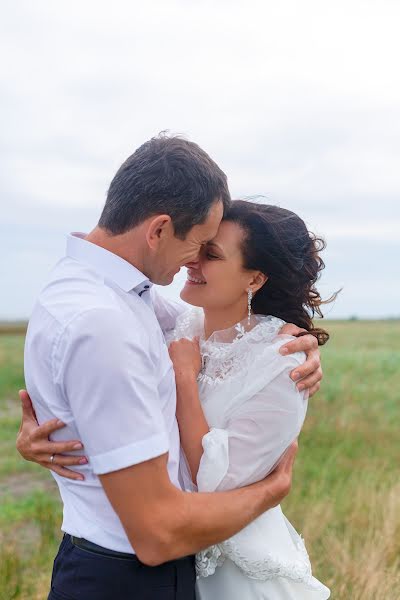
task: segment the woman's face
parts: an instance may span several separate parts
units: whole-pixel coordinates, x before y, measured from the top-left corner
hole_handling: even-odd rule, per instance
[[[254,278],[254,271],[244,270],[241,248],[243,233],[239,225],[228,221],[222,221],[217,234],[202,250],[198,262],[188,264],[188,278],[180,296],[183,300],[192,305],[212,309],[228,309],[241,303],[245,312],[247,305],[247,291]]]

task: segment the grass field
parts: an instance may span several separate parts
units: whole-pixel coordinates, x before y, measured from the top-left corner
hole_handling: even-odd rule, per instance
[[[316,576],[332,589],[332,600],[396,600],[400,598],[400,482],[399,478],[400,356],[400,321],[356,322],[327,322],[326,326],[331,333],[331,342],[322,350],[325,378],[321,392],[311,400],[307,421],[301,437],[292,493],[284,505],[285,513],[305,538]],[[23,335],[17,331],[0,334],[0,600],[45,600],[47,592],[52,563],[60,538],[60,507],[57,490],[49,473],[19,458],[14,448],[20,413],[17,390],[23,386]]]

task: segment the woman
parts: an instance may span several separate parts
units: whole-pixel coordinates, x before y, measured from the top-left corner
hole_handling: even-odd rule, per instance
[[[191,310],[180,317],[173,335],[170,351],[175,370],[177,386],[177,413],[182,447],[185,453],[193,483],[203,492],[236,488],[258,481],[270,472],[299,433],[305,417],[307,402],[304,392],[298,390],[287,374],[304,361],[303,355],[282,356],[278,350],[289,338],[278,334],[284,321],[290,321],[313,332],[323,344],[328,338],[327,332],[313,329],[311,314],[320,313],[321,299],[314,286],[323,264],[317,253],[324,244],[309,233],[303,221],[292,212],[276,207],[238,201],[233,203],[216,236],[203,253],[199,262],[188,271],[188,279],[181,294],[182,300],[203,310]],[[232,538],[197,555],[197,595],[200,600],[235,599],[311,600],[329,598],[329,590],[313,577],[307,553],[302,540],[278,507],[267,512]]]
[[[240,487],[262,479],[275,467],[288,447],[297,437],[304,421],[307,405],[306,393],[298,390],[288,374],[305,360],[303,354],[283,356],[277,351],[290,337],[278,334],[285,320],[314,333],[322,345],[330,337],[323,330],[313,328],[311,317],[320,311],[321,299],[314,285],[324,265],[318,254],[324,243],[309,233],[303,221],[292,212],[277,207],[236,200],[229,209],[216,237],[203,251],[198,262],[192,264],[181,298],[196,308],[180,316],[175,329],[170,335],[170,355],[174,365],[177,385],[177,413],[182,445],[187,461],[186,488],[205,492]],[[307,553],[300,537],[283,515],[279,506],[263,515],[229,540],[197,554],[197,595],[200,600],[262,600],[323,600],[329,597],[329,590],[313,577]]]

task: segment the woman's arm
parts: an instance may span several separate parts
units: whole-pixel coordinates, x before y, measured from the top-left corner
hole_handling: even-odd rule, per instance
[[[198,491],[218,491],[234,489],[260,480],[275,468],[290,445],[298,436],[304,421],[307,405],[306,393],[298,391],[295,384],[289,377],[290,371],[301,363],[293,357],[282,359],[282,371],[258,392],[242,402],[228,417],[225,429],[211,428],[202,441],[204,451],[201,458],[197,478]],[[250,382],[242,381],[243,390],[250,387]]]
[[[171,344],[169,349],[175,372],[177,389],[177,416],[181,437],[181,444],[189,464],[193,482],[197,485],[199,491],[227,490],[253,483],[260,480],[272,471],[287,448],[297,437],[304,421],[307,405],[306,394],[299,391],[289,375],[292,370],[301,367],[304,358],[299,354],[286,357],[277,355],[278,365],[277,375],[263,387],[262,380],[266,378],[260,373],[251,373],[247,376],[250,380],[241,380],[241,387],[251,389],[254,378],[260,377],[260,390],[244,401],[227,418],[227,428],[209,428],[200,402],[197,385],[197,376],[201,366],[201,356],[197,340],[182,339]],[[224,385],[220,391],[224,395]]]
[[[201,365],[201,358],[198,341],[196,340],[181,339],[177,342],[173,342],[169,347],[170,356],[174,365],[177,394],[177,401],[176,414],[180,432],[181,445],[189,465],[193,483],[196,483],[196,478],[201,458],[203,453],[202,442],[203,437],[210,431],[200,402],[197,383],[197,378]]]

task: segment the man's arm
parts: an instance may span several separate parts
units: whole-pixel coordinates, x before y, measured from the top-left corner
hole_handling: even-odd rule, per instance
[[[167,454],[124,469],[98,476],[109,499],[120,519],[130,541],[142,562],[149,565],[155,565],[192,553],[228,538],[267,510],[279,504],[290,491],[293,465],[298,445],[294,443],[274,472],[261,482],[234,491],[211,493],[184,493],[171,484],[166,467]],[[82,475],[65,468],[60,464],[69,465],[78,464],[81,457],[71,456],[62,457],[59,453],[70,451],[78,442],[52,442],[47,440],[47,435],[60,428],[62,424],[51,421],[38,427],[28,395],[25,391],[21,396],[24,408],[23,425],[19,433],[17,448],[26,459],[35,461],[65,477],[72,479],[83,479]],[[58,465],[48,462],[48,457],[55,452]],[[35,458],[37,453],[44,455],[43,464]]]
[[[128,468],[99,476],[103,487],[127,534],[129,540],[141,561],[149,566],[155,566],[167,561],[194,553],[209,546],[229,538],[267,510],[278,505],[290,490],[293,464],[297,449],[297,442],[291,446],[275,471],[261,482],[232,491],[209,493],[189,493],[181,491],[171,484],[167,470],[167,454]]]

